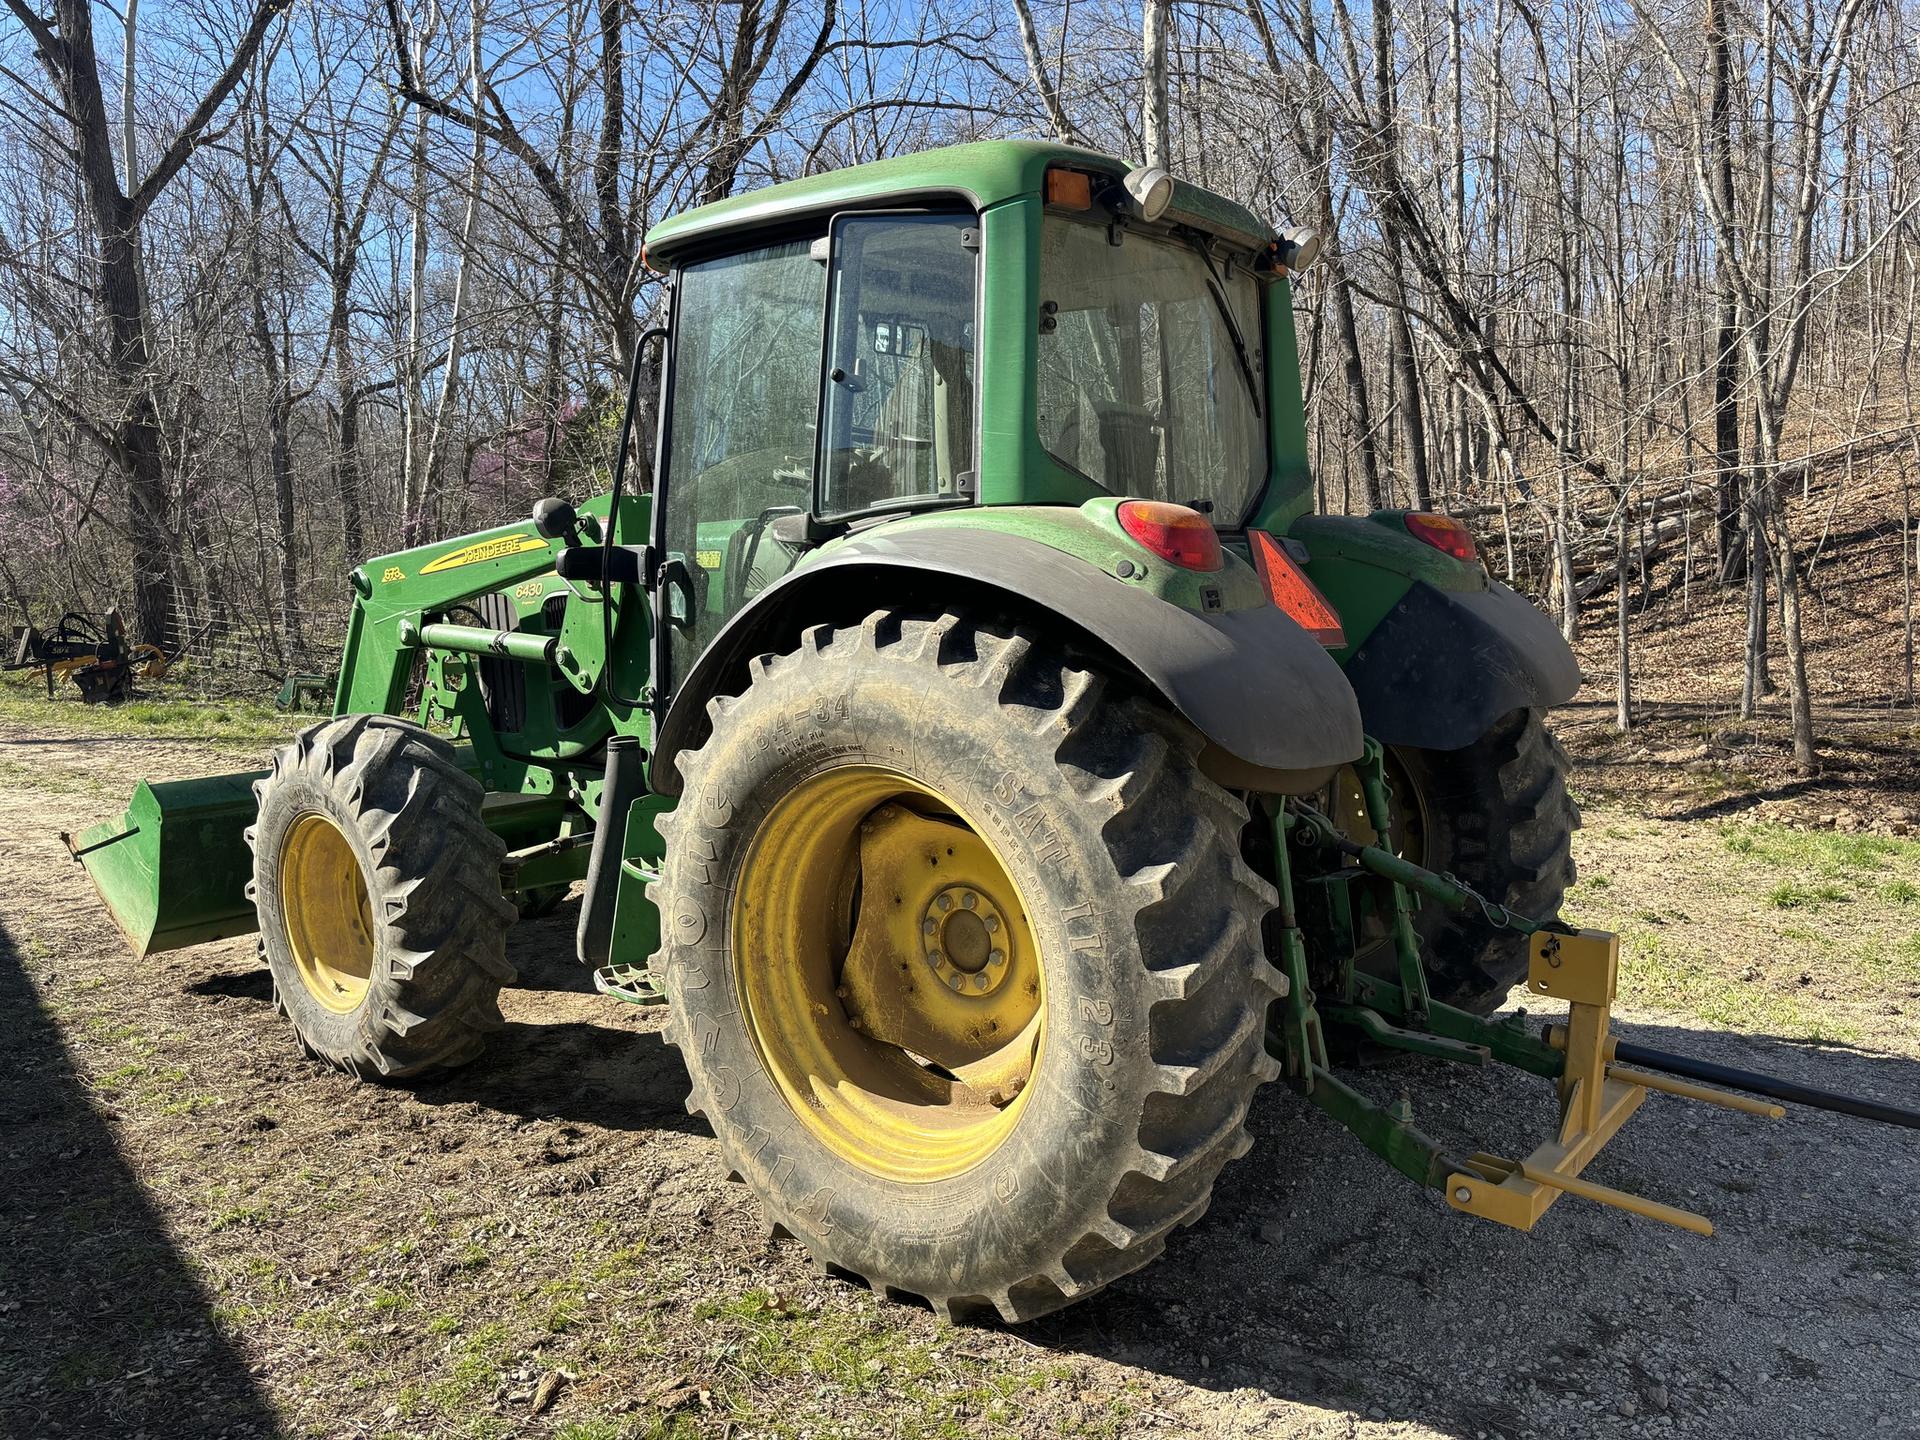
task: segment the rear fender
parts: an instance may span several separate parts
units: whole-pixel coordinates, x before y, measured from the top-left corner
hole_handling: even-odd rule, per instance
[[[1491,579],[1479,563],[1463,563],[1407,535],[1396,514],[1384,512],[1371,518],[1312,516],[1297,520],[1289,533],[1308,547],[1307,572],[1339,610],[1349,645],[1335,653],[1356,695],[1368,734],[1388,744],[1447,751],[1473,744],[1499,717],[1519,708],[1548,708],[1571,699],[1582,679],[1574,654],[1552,621],[1512,588]]]
[[[1327,652],[1281,611],[1267,603],[1208,615],[1185,609],[1116,579],[1094,565],[1034,539],[978,527],[948,524],[889,535],[881,531],[846,541],[768,587],[728,622],[675,691],[661,726],[651,775],[655,791],[679,794],[678,753],[703,743],[709,731],[706,702],[715,695],[739,693],[753,656],[790,649],[804,629],[819,623],[853,624],[881,606],[969,607],[1001,613],[1049,631],[1157,694],[1210,742],[1202,763],[1222,784],[1297,794],[1315,788],[1362,750],[1361,720],[1351,690]]]
[[[1516,591],[1496,581],[1479,591],[1444,591],[1416,581],[1367,638],[1354,649],[1345,669],[1371,734],[1385,743],[1439,750],[1457,749],[1475,742],[1502,716],[1520,708],[1547,708],[1570,700],[1583,679],[1573,653],[1551,620]]]

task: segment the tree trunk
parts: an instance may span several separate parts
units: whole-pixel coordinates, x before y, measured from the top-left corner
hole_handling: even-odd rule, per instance
[[[1617,674],[1616,699],[1616,727],[1621,734],[1630,733],[1632,726],[1631,696],[1632,688],[1629,612],[1629,580],[1631,564],[1629,541],[1629,517],[1627,507],[1622,506],[1617,528],[1616,571],[1616,652]]]
[[[1393,304],[1390,308],[1390,382],[1393,387],[1405,442],[1414,509],[1426,510],[1431,507],[1431,484],[1416,355],[1408,314],[1408,278],[1397,231],[1390,223],[1381,228]],[[1399,172],[1399,138],[1391,0],[1373,0],[1374,78],[1377,138],[1391,172]]]
[[[1715,536],[1720,584],[1731,586],[1742,578],[1747,553],[1741,529],[1741,444],[1738,402],[1738,306],[1729,257],[1716,245],[1716,330],[1714,362],[1712,366],[1717,498]],[[1729,216],[1734,210],[1730,123],[1730,62],[1724,0],[1705,0],[1705,28],[1709,77],[1709,92],[1707,116],[1708,173],[1716,204]]]
[[[1820,766],[1816,749],[1802,625],[1797,557],[1785,514],[1776,506],[1773,510],[1771,548],[1780,596],[1782,639],[1788,665],[1788,690],[1794,760],[1801,776],[1810,777],[1818,774]]]
[[[1143,100],[1142,123],[1146,165],[1165,166],[1169,163],[1170,121],[1168,106],[1168,27],[1170,19],[1170,0],[1145,0],[1143,15]]]
[[[349,288],[354,260],[335,254],[329,322],[334,361],[337,434],[333,462],[334,487],[340,508],[345,563],[351,568],[365,558],[367,549],[363,523],[359,425],[360,392],[354,365]]]
[[[154,384],[140,277],[140,218],[119,184],[99,77],[92,27],[92,6],[84,0],[59,0],[54,9],[60,36],[59,51],[45,56],[74,124],[77,162],[95,233],[99,304],[105,316],[108,342],[107,366],[121,412],[112,437],[126,480],[130,556],[138,637],[149,643],[168,645],[175,629],[171,557],[176,547],[163,456],[161,423],[152,388]]]

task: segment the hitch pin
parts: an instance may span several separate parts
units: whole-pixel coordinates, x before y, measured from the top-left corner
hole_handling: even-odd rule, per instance
[[[1523,1161],[1516,1164],[1516,1172],[1522,1179],[1592,1201],[1621,1209],[1701,1235],[1710,1236],[1714,1233],[1712,1223],[1703,1216],[1585,1180],[1573,1175],[1561,1174]]]
[[[1779,1119],[1785,1116],[1785,1108],[1777,1104],[1689,1083],[1685,1081],[1610,1062],[1607,1068],[1608,1077],[1645,1088],[1676,1096],[1695,1100],[1766,1118]]]
[[[1779,1119],[1785,1116],[1785,1109],[1777,1104],[1692,1083],[1684,1080],[1621,1064],[1610,1059],[1618,1043],[1616,1037],[1608,1036],[1604,1048],[1607,1056],[1606,1071],[1608,1077],[1646,1089],[1695,1100],[1766,1118]],[[1545,1041],[1552,1048],[1565,1052],[1568,1043],[1567,1028],[1564,1024],[1551,1024],[1546,1028]]]

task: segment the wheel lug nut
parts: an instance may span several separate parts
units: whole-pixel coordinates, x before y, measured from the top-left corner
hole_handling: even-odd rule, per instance
[[[1005,960],[1005,954],[1003,950],[995,949],[990,952],[988,959],[989,964],[995,966],[1003,964]]]
[[[931,918],[927,918],[923,923],[923,933],[930,935],[936,932],[938,927],[936,921]]]
[[[964,984],[964,977],[958,974],[951,976],[949,981],[951,988],[958,990],[962,988]]]
[[[950,896],[943,894],[937,898],[936,903],[937,908],[943,912],[948,911],[952,905],[952,900]]]
[[[999,918],[995,915],[989,914],[984,919],[984,923],[989,932],[993,932],[998,930],[1000,923]]]
[[[835,993],[837,998],[844,999],[848,998],[850,992],[847,986],[841,985],[836,987]]]
[[[859,1031],[864,1029],[864,1023],[862,1017],[856,1014],[849,1016],[848,1021],[850,1028]]]
[[[968,892],[962,895],[961,902],[962,906],[967,909],[973,909],[977,902],[977,898],[972,892]]]

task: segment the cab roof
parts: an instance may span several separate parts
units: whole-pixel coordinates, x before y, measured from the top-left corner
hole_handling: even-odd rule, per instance
[[[1057,164],[1123,176],[1131,167],[1126,161],[1081,148],[1045,142],[996,140],[945,147],[876,161],[785,182],[673,215],[652,227],[646,238],[648,259],[655,263],[677,260],[692,250],[713,248],[726,237],[757,228],[828,216],[877,201],[913,202],[960,197],[982,211],[1004,202],[1041,195],[1046,169]],[[1242,205],[1177,179],[1168,217],[1258,249],[1274,238],[1273,228]]]

